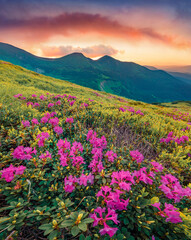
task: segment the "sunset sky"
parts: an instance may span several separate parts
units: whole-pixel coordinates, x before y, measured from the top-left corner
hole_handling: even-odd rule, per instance
[[[191,65],[191,0],[128,0],[124,1],[110,0],[101,1],[97,0],[71,0],[73,1],[59,0],[0,0],[0,42],[8,43],[39,56],[48,57],[60,57],[73,52],[82,52],[86,57],[97,58],[106,54],[123,61],[132,61],[144,65],[160,66],[167,65]]]

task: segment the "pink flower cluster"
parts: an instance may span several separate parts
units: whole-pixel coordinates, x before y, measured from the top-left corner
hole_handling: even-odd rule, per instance
[[[116,186],[122,190],[126,191],[130,191],[131,189],[131,185],[135,183],[135,182],[133,177],[129,171],[125,171],[124,170],[117,172],[113,172],[111,178],[112,176],[111,185],[115,185]]]
[[[68,123],[72,124],[74,121],[74,119],[72,118],[66,118],[66,123]]]
[[[170,132],[167,136],[167,138],[162,138],[160,139],[160,143],[168,143],[172,141],[172,142],[176,142],[177,144],[186,143],[184,142],[189,141],[188,135],[187,137],[186,135],[179,138],[175,136],[173,136],[173,132]]]
[[[40,139],[38,141],[38,145],[39,147],[43,147],[45,143],[45,140],[48,140],[49,136],[50,136],[48,132],[43,132],[37,135],[37,139]]]
[[[177,223],[182,222],[182,220],[180,216],[180,212],[179,214],[177,207],[176,209],[172,204],[169,204],[165,203],[165,207],[163,211],[162,211],[160,207],[161,203],[159,203],[161,202],[157,203],[151,205],[155,207],[159,210],[158,215],[162,216],[162,217],[166,218],[166,222]]]
[[[121,198],[121,195],[125,193],[124,192],[116,188],[113,192],[112,189],[110,187],[106,186],[102,186],[100,190],[96,195],[98,197],[103,197],[103,201],[106,203],[107,207],[112,208],[110,209],[118,210],[123,211],[121,210],[126,210],[127,206],[129,202],[129,199],[125,200],[126,199]]]
[[[43,95],[39,96],[39,98],[43,101],[47,99],[48,98]]]
[[[103,235],[107,234],[111,237],[117,232],[118,228],[113,228],[109,226],[106,222],[108,221],[112,221],[116,224],[120,223],[119,222],[117,219],[117,212],[116,214],[115,210],[108,208],[107,211],[107,215],[106,212],[106,208],[103,208],[99,207],[95,209],[94,208],[94,213],[89,216],[93,219],[94,219],[93,226],[102,225],[103,227],[104,228],[99,231],[101,235]]]
[[[125,107],[121,107],[120,106],[119,111],[125,112],[126,111],[132,112],[130,113],[139,115],[144,116],[144,113],[141,112],[141,110],[134,111],[136,110],[132,107],[128,106],[123,106]]]
[[[49,121],[49,122],[52,126],[53,127],[57,126],[59,124],[59,120],[56,116],[55,118],[51,118]]]
[[[39,123],[37,119],[35,118],[33,118],[31,122],[32,122],[32,125],[38,125]]]
[[[105,156],[107,157],[108,161],[113,163],[115,161],[113,160],[117,158],[117,154],[115,153],[111,150],[110,150],[106,152]]]
[[[163,114],[170,117],[171,117],[175,120],[180,121],[180,120],[185,121],[187,121],[191,119],[191,115],[188,113],[186,113],[178,112],[178,109],[176,109],[175,108],[174,113],[166,113],[168,114],[164,113]]]
[[[105,149],[107,145],[107,142],[105,136],[100,137],[102,138],[97,138],[97,133],[92,130],[90,130],[87,135],[87,141],[89,141],[93,147],[92,149],[93,159],[89,165],[89,168],[91,168],[93,173],[100,172],[104,169],[102,161],[103,155],[103,149]]]
[[[145,184],[149,184],[152,185],[154,177],[155,177],[155,175],[152,171],[148,172],[147,173],[147,169],[148,168],[144,167],[142,168],[138,171],[135,170],[133,174],[133,177],[136,177],[136,183],[139,183],[141,181],[145,183]]]
[[[166,174],[165,176],[161,176],[161,181],[162,185],[158,187],[164,192],[164,193],[167,198],[172,199],[176,202],[180,202],[181,199],[186,196],[189,197],[191,196],[191,189],[188,187],[183,189],[179,182],[177,178],[170,174]]]
[[[137,150],[133,151],[130,151],[130,156],[131,156],[133,161],[136,160],[138,164],[139,163],[140,163],[144,160],[144,156]]]
[[[80,168],[80,165],[85,163],[83,157],[79,155],[79,154],[83,152],[83,148],[81,143],[79,142],[74,142],[71,147],[70,141],[69,143],[66,138],[65,140],[60,139],[57,144],[58,150],[58,155],[60,155],[60,165],[65,166],[63,167],[68,166],[69,163],[73,163],[71,164],[78,169]]]
[[[16,98],[22,97],[22,94],[18,94],[13,96]]]
[[[87,103],[82,103],[80,107],[85,107],[85,108],[89,106]]]
[[[162,172],[163,171],[163,167],[161,163],[160,165],[159,163],[154,161],[154,162],[149,163],[153,166],[152,170],[156,172]]]
[[[30,122],[28,120],[24,121],[24,120],[21,122],[24,127],[27,128],[25,127],[30,127]]]
[[[48,152],[47,150],[45,154],[42,154],[38,157],[41,159],[45,159],[49,158],[52,159],[52,157],[50,153],[49,154],[49,150]]]
[[[48,108],[52,108],[54,105],[54,103],[49,103],[48,106]]]
[[[0,171],[2,173],[1,178],[5,178],[6,182],[10,182],[14,179],[15,175],[21,175],[23,174],[25,169],[26,169],[26,167],[21,165],[22,166],[16,167],[15,167],[11,164],[8,168],[4,168],[4,169]]]
[[[13,158],[14,158],[22,160],[30,160],[32,158],[32,154],[36,155],[37,152],[35,148],[34,147],[33,151],[31,147],[27,147],[19,146],[14,150],[13,154],[12,152]]]
[[[82,173],[80,177],[78,178],[74,176],[70,175],[69,177],[65,177],[64,182],[65,185],[64,188],[65,191],[70,193],[74,191],[76,187],[77,184],[85,186],[87,186],[88,183],[93,184],[94,182],[94,177],[91,173],[88,175],[86,175]]]

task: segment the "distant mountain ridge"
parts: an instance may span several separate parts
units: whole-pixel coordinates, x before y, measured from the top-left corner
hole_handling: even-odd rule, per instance
[[[82,53],[73,53],[60,58],[53,59],[38,57],[23,50],[8,44],[0,43],[0,60],[7,61],[45,75],[69,81],[83,86],[103,91],[133,99],[150,103],[153,102],[166,102],[180,100],[191,100],[191,83],[183,81],[172,76],[166,72],[161,70],[152,70],[132,62],[123,62],[106,55],[97,60],[93,60],[84,56]]]

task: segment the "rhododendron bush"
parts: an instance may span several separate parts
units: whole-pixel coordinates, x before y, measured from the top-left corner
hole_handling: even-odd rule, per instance
[[[191,188],[181,184],[177,176],[173,175],[159,162],[145,158],[143,154],[137,149],[120,148],[114,147],[112,139],[97,130],[85,127],[83,119],[83,112],[88,110],[94,102],[91,98],[88,103],[80,102],[75,96],[67,95],[42,95],[38,97],[34,93],[30,99],[25,99],[20,93],[14,96],[31,108],[37,108],[40,114],[35,117],[21,120],[15,131],[13,148],[8,149],[9,153],[6,158],[6,162],[1,171],[1,195],[6,203],[0,210],[3,217],[0,218],[0,235],[2,240],[10,235],[16,239],[24,227],[37,228],[42,239],[112,239],[157,239],[190,239],[190,210]],[[177,138],[171,132],[167,137],[162,139],[161,143],[168,144],[171,140],[180,144],[190,140],[185,137]],[[134,112],[130,107],[125,110],[135,113],[141,117],[145,114],[140,111]],[[1,148],[7,148],[6,143],[2,141]]]

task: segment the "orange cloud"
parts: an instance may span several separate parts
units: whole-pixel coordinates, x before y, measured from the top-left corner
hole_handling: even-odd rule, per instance
[[[114,55],[118,53],[119,51],[115,49],[110,46],[106,46],[101,44],[99,45],[93,45],[95,46],[81,48],[81,47],[66,46],[52,47],[44,47],[41,49],[44,56],[49,57],[53,57],[51,56],[58,57],[62,56],[75,52],[80,52],[84,54],[88,57],[90,57],[92,58],[101,56],[106,55]]]
[[[52,37],[57,36],[62,36],[69,37],[74,35],[78,36],[78,34],[87,34],[91,33],[114,38],[121,39],[125,41],[140,41],[144,39],[148,39],[153,40],[164,43],[176,48],[190,48],[191,46],[190,41],[178,40],[177,36],[166,35],[162,34],[151,28],[138,28],[130,26],[127,24],[112,20],[111,18],[103,16],[99,14],[80,13],[76,12],[77,13],[64,13],[60,15],[52,17],[40,17],[32,18],[27,20],[17,19],[3,19],[3,21],[0,21],[0,29],[2,32],[17,32],[17,36],[14,37],[18,38],[21,37],[21,39],[25,38],[29,42],[38,42],[40,43],[45,42]]]

